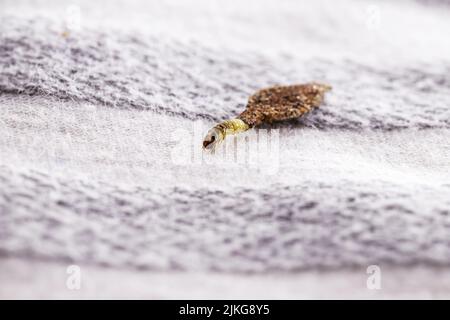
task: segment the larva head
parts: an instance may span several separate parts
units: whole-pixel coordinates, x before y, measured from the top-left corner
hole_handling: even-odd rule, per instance
[[[221,130],[215,127],[211,129],[210,129],[205,137],[203,141],[203,148],[206,150],[212,150],[224,139],[225,135]]]

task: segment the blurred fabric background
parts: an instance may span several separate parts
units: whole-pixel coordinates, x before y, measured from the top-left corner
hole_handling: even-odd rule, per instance
[[[0,1],[0,297],[52,297],[224,298],[401,297],[431,298],[449,297],[450,229],[450,7],[447,1],[184,1]],[[259,150],[260,159],[272,159],[270,169],[238,163],[223,166],[218,154],[206,161],[194,161],[200,151],[202,133],[216,122],[236,116],[244,108],[249,95],[263,87],[312,81],[327,83],[333,87],[320,108],[302,119],[274,125],[280,137],[272,150]],[[83,288],[72,292],[66,286],[67,266],[80,266]],[[373,264],[381,268],[382,290],[368,290],[366,269]],[[189,149],[178,149],[180,135],[188,138]]]

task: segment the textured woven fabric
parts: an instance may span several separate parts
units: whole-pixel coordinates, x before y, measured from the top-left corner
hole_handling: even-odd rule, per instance
[[[5,3],[0,28],[0,167],[0,253],[5,256],[156,270],[210,270],[248,272],[292,271],[325,267],[365,266],[371,264],[450,264],[450,77],[449,44],[450,12],[447,8],[411,2],[381,3],[379,28],[374,30],[366,11],[370,3],[343,0],[339,9],[325,2],[303,4],[267,2],[262,6],[232,2],[220,10],[191,3],[175,9],[167,2],[151,12],[155,4],[133,3],[122,12],[120,1],[107,8],[104,21],[91,18],[101,11],[98,5],[80,2],[84,20],[82,30],[65,32],[63,8],[49,1],[46,16],[26,2]],[[213,122],[233,117],[244,109],[247,97],[256,90],[267,85],[300,83],[317,80],[334,86],[319,109],[299,120],[273,126],[280,130],[275,173],[249,168],[245,165],[222,166],[217,163],[174,162],[175,134],[179,128],[191,133],[199,120],[206,130]],[[141,6],[146,13],[131,19],[127,16]],[[192,137],[192,150],[200,146],[201,137]],[[26,9],[15,14],[15,6]],[[120,29],[110,22],[119,20]]]

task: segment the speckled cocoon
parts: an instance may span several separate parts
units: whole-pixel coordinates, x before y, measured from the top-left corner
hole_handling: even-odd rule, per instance
[[[342,0],[342,6],[331,7],[321,2],[296,5],[292,2],[264,1],[265,6],[240,5],[232,0],[220,10],[193,3],[175,8],[164,1],[156,12],[145,2],[135,2],[124,10],[118,1],[105,8],[104,19],[96,19],[101,6],[85,1],[78,2],[83,14],[83,29],[64,34],[64,7],[48,5],[45,16],[26,1],[17,1],[22,13],[15,12],[13,3],[5,3],[0,20],[0,256],[74,262],[103,266],[156,270],[211,270],[229,272],[275,272],[390,264],[448,265],[450,261],[450,76],[450,8],[414,2],[382,3],[379,29],[365,23],[366,2]],[[321,106],[303,118],[273,127],[280,130],[275,173],[250,169],[243,165],[224,167],[214,163],[174,163],[174,133],[180,129],[190,131],[195,123],[204,123],[204,130],[223,120],[237,116],[244,108],[249,95],[266,86],[295,84],[315,81],[332,85]],[[192,139],[192,150],[201,149],[201,140]],[[121,12],[135,13],[132,19]]]

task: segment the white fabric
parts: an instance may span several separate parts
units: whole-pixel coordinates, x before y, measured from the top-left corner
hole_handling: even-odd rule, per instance
[[[262,273],[260,281],[273,272],[297,272],[326,268],[346,272],[348,267],[386,266],[437,265],[447,266],[450,261],[450,169],[450,72],[449,8],[412,2],[376,3],[355,1],[302,3],[285,1],[207,3],[191,2],[184,4],[132,2],[125,7],[119,0],[107,6],[75,1],[81,11],[80,29],[67,28],[67,4],[49,1],[39,6],[26,1],[2,2],[0,42],[0,155],[0,252],[4,260],[13,257],[26,261],[38,260],[144,270],[198,272]],[[296,83],[319,80],[334,86],[322,107],[303,119],[275,125],[279,139],[273,150],[258,152],[261,159],[270,159],[270,166],[253,168],[245,164],[220,165],[220,155],[208,156],[208,164],[182,157],[200,150],[201,132],[218,121],[234,116],[244,108],[247,96],[257,89],[268,85]],[[187,139],[189,149],[179,148],[179,138]]]

